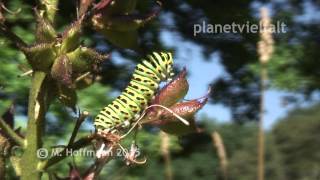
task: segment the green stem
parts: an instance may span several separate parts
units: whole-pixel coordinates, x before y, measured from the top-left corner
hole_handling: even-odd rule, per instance
[[[40,0],[40,2],[45,8],[46,16],[48,20],[52,23],[54,23],[57,9],[58,7],[57,8],[59,1],[60,0]]]
[[[27,130],[25,140],[25,149],[21,159],[21,180],[31,180],[29,179],[36,180],[41,178],[41,172],[37,170],[37,167],[39,160],[37,156],[37,151],[42,145],[42,136],[44,128],[43,125],[45,118],[46,107],[45,100],[46,89],[44,89],[44,85],[46,74],[43,72],[35,71],[33,75],[32,83],[29,95],[28,114],[28,119]]]
[[[85,112],[82,112],[77,120],[74,128],[70,138],[69,141],[68,145],[66,146],[69,147],[73,144],[78,132],[81,125],[85,119],[89,114],[87,111],[83,111]]]
[[[18,144],[18,145],[23,147],[23,138],[22,138],[5,122],[1,117],[0,119],[0,127],[2,131],[3,131],[6,136],[7,136],[17,144]]]

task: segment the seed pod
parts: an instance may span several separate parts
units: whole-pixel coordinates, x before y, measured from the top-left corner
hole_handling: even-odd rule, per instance
[[[60,55],[55,61],[53,65],[51,70],[51,74],[52,78],[56,80],[58,83],[68,87],[71,87],[72,83],[72,65],[70,61],[66,55]]]
[[[148,114],[144,123],[146,123],[159,126],[161,130],[162,130],[168,133],[177,135],[181,135],[192,132],[197,132],[200,130],[196,127],[195,120],[195,115],[206,103],[208,99],[208,93],[207,95],[199,99],[192,100],[190,101],[177,103],[170,107],[171,112],[168,111],[163,109],[157,109],[156,111],[152,111]],[[189,125],[188,126],[182,123],[181,122],[177,117],[177,115],[182,118],[188,121]],[[175,115],[172,114],[175,113]]]
[[[160,129],[168,133],[177,135],[181,135],[193,132],[198,132],[199,130],[196,125],[195,122],[195,117],[196,112],[200,110],[205,104],[207,102],[207,98],[205,98],[200,101],[198,100],[193,100],[186,102],[178,103],[174,105],[170,108],[173,112],[185,119],[189,122],[189,127],[184,124],[183,124],[174,116],[171,113],[163,111],[161,112],[159,117],[160,117],[161,124],[160,125]]]
[[[199,100],[197,99],[185,102],[178,103],[170,107],[171,110],[180,116],[186,119],[190,119],[194,117],[195,113],[201,109],[206,103],[207,101],[207,97],[204,98]],[[163,118],[167,120],[168,121],[176,121],[176,117],[171,114],[170,112],[161,110],[163,111],[161,113],[161,118]]]
[[[53,43],[40,43],[42,44],[37,44],[33,46],[29,47],[22,47],[22,49],[27,58],[28,61],[34,71],[38,70],[43,71],[49,71],[52,64],[56,56],[55,47],[54,49]]]
[[[64,31],[62,35],[61,50],[62,53],[67,53],[76,49],[80,44],[81,27],[82,23],[82,18],[75,22]]]
[[[87,72],[85,71],[90,71],[93,69],[94,65],[101,63],[104,60],[108,58],[108,55],[105,55],[101,54],[94,50],[86,47],[82,47],[80,46],[75,50],[67,54],[68,59],[69,59],[72,64],[72,66],[73,72],[78,73]]]

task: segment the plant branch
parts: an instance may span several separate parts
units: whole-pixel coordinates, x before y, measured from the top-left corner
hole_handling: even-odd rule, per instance
[[[170,143],[170,139],[169,135],[161,131],[160,133],[161,143],[161,150],[162,156],[164,160],[165,168],[165,179],[168,180],[172,180],[173,178],[173,174],[171,166],[171,159],[169,149]]]
[[[38,169],[40,170],[44,170],[57,163],[62,160],[66,158],[68,154],[68,151],[73,151],[81,148],[86,146],[90,144],[91,142],[95,137],[95,135],[90,135],[85,137],[84,137],[73,143],[67,148],[66,148],[59,153],[55,156],[54,156],[47,160],[39,163]]]
[[[73,144],[77,134],[81,125],[85,119],[89,114],[89,112],[85,111],[83,111],[80,115],[76,122],[76,123],[70,138],[69,141],[68,146],[66,147],[71,147],[69,146]]]
[[[1,117],[0,119],[0,127],[4,134],[12,140],[17,144],[18,144],[18,145],[23,147],[24,145],[23,141],[25,140],[17,134]]]
[[[46,18],[52,23],[54,23],[56,14],[57,8],[59,1],[60,0],[40,0],[40,4],[44,6],[46,15]]]

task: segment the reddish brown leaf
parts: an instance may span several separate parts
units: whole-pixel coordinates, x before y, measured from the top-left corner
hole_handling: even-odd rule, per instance
[[[163,105],[167,107],[169,107],[173,105],[183,98],[186,94],[188,92],[189,86],[189,85],[186,79],[186,69],[182,69],[184,70],[172,81],[163,88],[160,91],[152,103],[153,104],[158,104]]]
[[[97,11],[103,10],[104,9],[110,4],[112,0],[102,0],[94,6],[94,9]]]
[[[147,117],[148,119],[144,122],[146,123],[154,125],[158,125],[164,131],[168,133],[177,135],[181,135],[192,132],[199,132],[198,128],[196,127],[194,117],[195,113],[199,110],[206,104],[208,97],[207,95],[203,97],[198,99],[197,99],[185,102],[177,103],[170,107],[170,111],[171,110],[177,115],[183,118],[189,122],[189,126],[183,123],[171,112],[167,110],[160,108],[155,111],[148,116]]]
[[[201,109],[205,104],[207,101],[207,97],[206,97],[199,100],[198,99],[185,102],[178,103],[170,107],[170,108],[174,113],[183,118],[187,120],[192,119],[197,111]],[[153,123],[161,125],[165,124],[169,122],[180,122],[182,125],[182,122],[178,120],[176,116],[175,116],[170,112],[166,110],[161,110],[158,115],[158,120],[154,122]]]

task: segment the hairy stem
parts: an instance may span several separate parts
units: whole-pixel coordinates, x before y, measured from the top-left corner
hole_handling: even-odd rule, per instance
[[[42,136],[44,128],[43,124],[44,124],[46,109],[45,98],[46,90],[44,86],[45,79],[46,75],[45,72],[35,71],[33,75],[32,83],[29,95],[28,114],[28,119],[27,130],[25,140],[25,150],[22,157],[21,162],[21,179],[24,180],[34,179],[32,180],[40,179],[41,175],[41,172],[37,170],[37,167],[39,160],[37,156],[37,151],[42,145]]]
[[[45,7],[44,8],[44,9],[46,13],[45,15],[48,20],[52,23],[54,23],[57,10],[58,6],[59,0],[40,0],[40,4]]]

